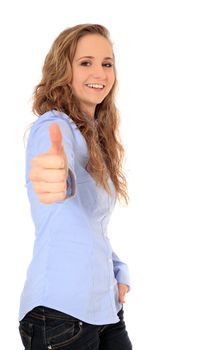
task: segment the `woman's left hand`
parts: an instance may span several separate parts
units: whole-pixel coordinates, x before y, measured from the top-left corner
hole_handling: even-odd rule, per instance
[[[124,284],[118,283],[119,299],[119,303],[123,304],[124,302],[125,304],[125,296],[128,291],[129,288],[128,285]]]

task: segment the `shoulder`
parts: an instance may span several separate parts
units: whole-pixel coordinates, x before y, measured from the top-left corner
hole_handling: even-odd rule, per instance
[[[41,126],[46,125],[52,122],[56,122],[62,125],[66,125],[66,124],[74,130],[78,128],[77,127],[74,121],[66,114],[65,113],[54,110],[49,110],[51,111],[46,112],[38,117],[36,121],[34,121],[31,127],[31,131],[33,132],[40,128]]]
[[[45,137],[49,136],[49,127],[52,122],[57,123],[59,126],[62,134],[64,138],[74,139],[76,134],[79,130],[74,121],[67,115],[65,113],[54,110],[51,110],[37,117],[37,118],[31,125],[31,126],[28,139],[28,144],[31,144],[32,141],[36,141],[36,140],[45,138]]]
[[[73,144],[75,139],[76,129],[78,129],[73,120],[69,116],[64,113],[53,110],[51,110],[39,116],[31,125],[27,141],[27,151],[33,154],[41,152],[45,152],[51,145],[49,134],[49,128],[50,124],[54,122],[58,124],[64,140],[66,141],[69,140],[69,142]]]
[[[51,146],[49,134],[49,125],[54,122],[58,124],[63,138],[64,146],[68,145],[72,149],[81,154],[87,155],[88,154],[86,142],[82,134],[77,126],[73,120],[65,113],[54,110],[51,110],[39,116],[32,124],[29,135],[28,140],[27,147],[31,152],[32,154],[41,152],[45,152]]]

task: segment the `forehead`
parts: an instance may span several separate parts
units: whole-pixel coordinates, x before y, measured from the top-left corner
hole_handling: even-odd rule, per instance
[[[76,58],[79,58],[76,56],[94,56],[113,57],[113,53],[112,46],[108,39],[107,39],[101,35],[97,34],[87,34],[79,39],[76,50],[75,55]]]

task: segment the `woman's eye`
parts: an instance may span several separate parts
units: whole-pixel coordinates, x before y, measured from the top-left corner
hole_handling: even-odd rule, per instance
[[[91,62],[89,61],[84,61],[80,63],[82,67],[83,66],[90,66],[91,64]],[[109,68],[110,68],[114,65],[111,63],[104,63],[103,66]]]
[[[106,63],[102,65],[109,68],[110,68],[114,65],[111,63]]]
[[[90,62],[88,61],[83,61],[82,63],[81,61],[81,66],[89,66],[90,64]]]

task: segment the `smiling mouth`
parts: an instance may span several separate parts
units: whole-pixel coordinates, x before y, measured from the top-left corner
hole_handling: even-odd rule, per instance
[[[101,84],[91,83],[87,84],[85,84],[86,86],[92,89],[101,90],[103,90],[105,86],[106,85]]]

